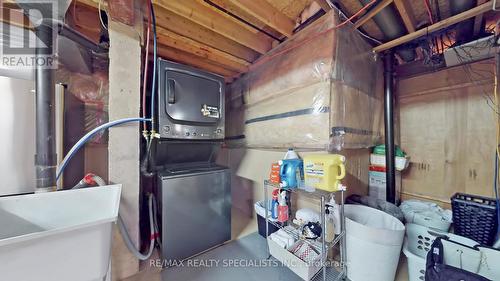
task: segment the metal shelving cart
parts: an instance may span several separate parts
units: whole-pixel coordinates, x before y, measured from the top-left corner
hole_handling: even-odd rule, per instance
[[[346,245],[344,205],[344,194],[346,187],[342,185],[339,191],[333,193],[335,194],[340,192],[340,217],[341,231],[331,242],[327,242],[325,238],[326,230],[326,200],[333,194],[330,192],[320,190],[316,190],[312,192],[297,188],[293,189],[285,189],[292,196],[296,196],[306,198],[320,203],[320,212],[322,232],[321,237],[317,238],[316,244],[307,239],[300,237],[299,226],[295,225],[290,217],[287,223],[283,224],[269,219],[270,212],[268,204],[268,197],[269,190],[282,189],[278,184],[265,180],[264,183],[265,204],[266,238],[268,259],[271,257],[269,246],[269,241],[267,238],[269,235],[269,223],[279,228],[284,230],[298,241],[299,240],[304,241],[315,248],[319,253],[321,257],[321,265],[322,269],[310,280],[315,281],[321,281],[343,280],[347,277],[346,258]],[[339,254],[340,260],[338,266],[327,266],[328,250],[336,246],[339,245]],[[285,227],[286,225],[291,226],[298,231],[290,231],[290,228]]]

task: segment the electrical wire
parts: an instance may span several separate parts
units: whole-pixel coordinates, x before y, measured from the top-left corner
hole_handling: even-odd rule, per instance
[[[250,70],[278,56],[288,52],[294,49],[323,36],[331,31],[342,27],[348,23],[351,23],[352,20],[357,17],[366,10],[379,0],[373,0],[361,8],[360,10],[344,21],[319,33],[315,35],[305,39],[295,44],[293,44],[288,47],[274,53],[268,56],[263,57],[255,62],[250,66]]]
[[[433,24],[434,24],[434,22],[431,8],[428,0],[423,0],[427,13],[429,17],[430,23]]]
[[[98,3],[98,14],[100,22],[102,26],[105,30],[108,30],[107,26],[104,23],[103,18],[102,20],[101,9],[101,4],[102,0],[99,0]]]
[[[71,159],[73,158],[77,151],[98,133],[111,127],[133,122],[151,122],[151,119],[139,118],[125,118],[106,123],[99,126],[95,128],[83,136],[68,152],[59,166],[56,176],[56,180],[58,180]]]
[[[148,13],[148,23],[146,37],[146,45],[144,61],[143,81],[142,102],[142,117],[146,119],[146,97],[147,79],[149,60],[149,48],[151,28],[150,29],[151,23],[151,14],[149,11],[150,8],[149,5],[146,5]],[[145,122],[143,124],[143,131],[147,131],[147,126]]]
[[[153,35],[154,36],[153,41],[154,46],[153,53],[153,59],[154,57],[153,66],[152,91],[151,94],[151,115],[152,125],[151,123],[152,130],[154,130],[155,110],[155,100],[156,90],[157,62],[157,37],[156,22],[156,18],[152,1],[150,1],[150,11],[152,19],[152,23]]]

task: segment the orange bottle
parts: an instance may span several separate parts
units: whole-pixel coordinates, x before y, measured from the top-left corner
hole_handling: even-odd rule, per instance
[[[278,184],[280,183],[280,167],[279,163],[272,163],[271,168],[270,176],[269,179],[271,183]]]

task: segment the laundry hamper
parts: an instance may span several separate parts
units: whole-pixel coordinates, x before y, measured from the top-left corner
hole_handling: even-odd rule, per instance
[[[403,253],[407,257],[408,263],[408,272],[410,281],[415,281],[424,280],[425,276],[426,260],[427,254],[436,238],[441,237],[446,237],[451,240],[462,244],[471,247],[478,245],[478,243],[470,239],[435,229],[429,228],[421,225],[409,223],[410,224],[406,224],[406,238],[403,249]]]
[[[386,213],[370,207],[359,205],[345,205],[346,227],[346,235],[347,275],[349,280],[354,281],[381,281],[394,280],[398,264],[405,231],[405,226],[396,218]]]

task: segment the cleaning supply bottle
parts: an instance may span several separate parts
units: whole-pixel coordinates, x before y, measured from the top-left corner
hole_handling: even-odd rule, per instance
[[[283,159],[285,160],[292,159],[299,159],[299,157],[296,152],[295,152],[293,148],[289,148],[285,155]]]
[[[280,164],[278,163],[272,163],[271,166],[271,170],[269,180],[271,183],[278,184],[281,182],[280,179]]]
[[[278,199],[279,189],[274,189],[272,194],[271,209],[271,218],[274,219],[278,219]]]
[[[279,161],[280,167],[280,179],[281,181],[280,186],[283,188],[297,188],[302,180],[303,182],[304,176],[303,161],[300,159],[287,159]]]
[[[278,215],[278,221],[284,223],[288,221],[289,217],[289,211],[288,206],[286,202],[286,191],[282,191],[279,196]]]
[[[327,242],[331,242],[335,239],[335,235],[339,235],[341,233],[340,216],[340,207],[335,201],[334,195],[332,194],[331,198],[330,196],[330,201],[325,205],[326,209],[325,212],[327,217],[325,229],[325,238]]]
[[[340,182],[346,175],[346,169],[345,165],[346,159],[344,156],[336,154],[328,154],[312,154],[304,156],[304,163],[303,165],[305,177],[305,185],[317,189],[321,189],[330,192],[338,191],[341,183]]]

